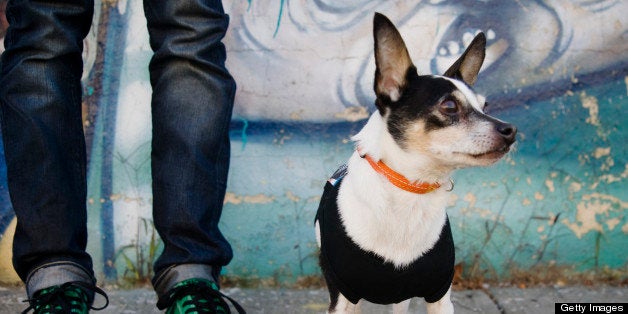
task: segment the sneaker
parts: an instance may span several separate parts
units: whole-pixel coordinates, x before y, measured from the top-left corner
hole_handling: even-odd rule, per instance
[[[197,314],[206,313],[227,314],[231,312],[229,306],[224,299],[230,300],[237,312],[242,314],[246,313],[242,307],[236,301],[220,292],[217,285],[212,281],[201,279],[189,279],[181,282],[174,286],[165,300],[163,300],[164,307],[167,307],[166,314]]]
[[[97,310],[101,310],[107,307],[109,302],[108,298],[105,292],[98,287],[81,282],[68,282],[61,285],[53,286],[36,292],[32,299],[25,300],[24,302],[29,302],[30,306],[21,313],[23,314],[28,313],[31,309],[36,314],[72,313],[88,313],[90,309]],[[94,292],[101,295],[105,298],[105,305],[96,309],[90,305],[86,290]]]

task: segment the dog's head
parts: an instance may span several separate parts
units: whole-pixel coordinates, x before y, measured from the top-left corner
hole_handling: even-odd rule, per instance
[[[454,168],[488,165],[494,163],[507,153],[515,140],[516,128],[512,125],[499,120],[484,113],[486,105],[484,97],[476,94],[472,89],[484,60],[486,39],[483,33],[478,34],[458,60],[442,76],[428,75],[419,75],[409,56],[405,43],[392,22],[382,14],[376,13],[374,20],[375,55],[376,67],[374,88],[376,95],[376,106],[385,122],[388,131],[398,146],[407,153],[419,153],[432,159],[442,165]]]

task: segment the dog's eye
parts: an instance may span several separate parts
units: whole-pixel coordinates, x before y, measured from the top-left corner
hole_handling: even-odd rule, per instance
[[[458,112],[458,105],[455,101],[451,100],[446,100],[441,103],[439,108],[440,112],[446,115],[450,115],[457,114]]]

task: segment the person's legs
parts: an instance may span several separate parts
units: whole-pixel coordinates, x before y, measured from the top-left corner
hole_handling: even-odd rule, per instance
[[[90,255],[85,252],[87,239],[86,220],[86,153],[81,118],[81,83],[83,39],[90,28],[93,12],[93,0],[78,1],[9,1],[6,13],[10,25],[5,38],[6,51],[2,54],[0,76],[0,111],[10,195],[17,219],[13,250],[13,264],[20,278],[25,281],[29,298],[38,290],[72,281],[79,281],[93,286],[95,282]]]
[[[221,267],[227,264],[232,257],[232,250],[218,228],[225,193],[230,153],[230,145],[228,133],[235,91],[235,82],[225,67],[226,51],[221,41],[227,29],[228,17],[224,12],[220,1],[186,0],[165,1],[161,0],[144,0],[144,8],[147,19],[151,46],[155,53],[150,64],[150,74],[153,91],[152,105],[153,135],[152,147],[153,213],[155,225],[165,245],[163,253],[156,262],[153,283],[160,300],[178,283],[192,278],[216,281]]]

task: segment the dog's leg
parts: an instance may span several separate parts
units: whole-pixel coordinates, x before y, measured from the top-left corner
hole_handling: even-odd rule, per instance
[[[331,306],[328,312],[330,314],[357,314],[361,313],[360,304],[361,301],[356,304],[352,303],[341,294],[339,294],[336,303]]]
[[[393,304],[393,314],[404,314],[408,312],[408,310],[411,299],[408,299],[399,303]]]
[[[446,294],[439,300],[433,303],[427,303],[427,314],[450,314],[454,313],[453,305],[450,298],[451,294],[451,286]]]

